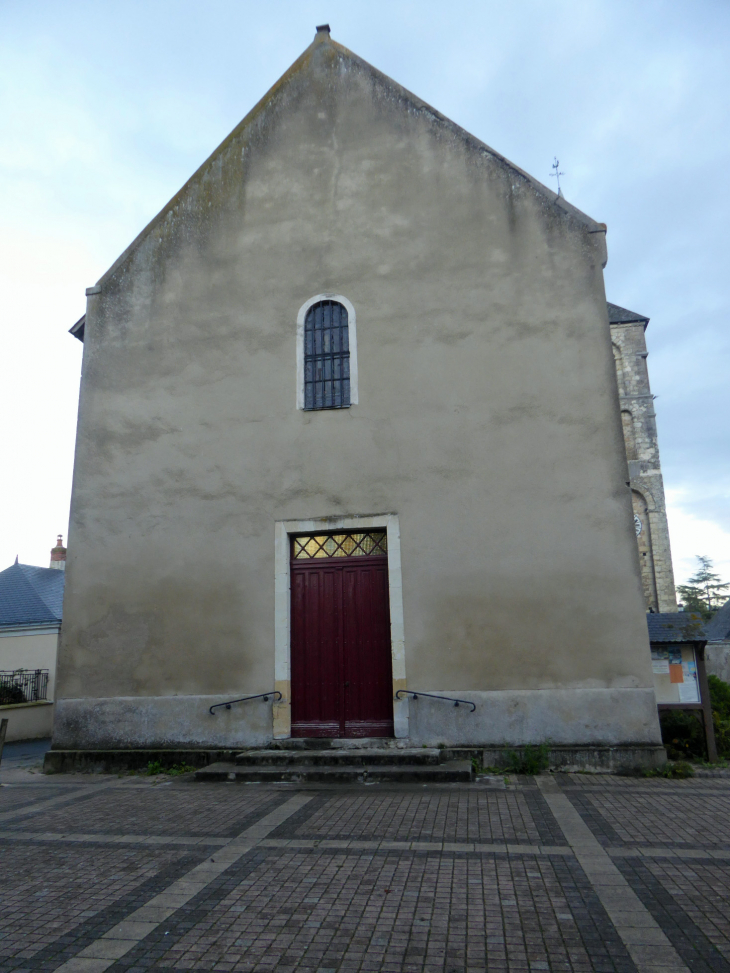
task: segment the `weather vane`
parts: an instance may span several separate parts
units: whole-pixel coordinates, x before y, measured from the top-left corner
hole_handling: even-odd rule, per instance
[[[558,195],[561,196],[563,195],[561,190],[560,183],[560,176],[566,174],[559,170],[559,160],[554,156],[554,162],[552,166],[553,172],[549,173],[551,177],[555,177],[557,180],[557,185]]]

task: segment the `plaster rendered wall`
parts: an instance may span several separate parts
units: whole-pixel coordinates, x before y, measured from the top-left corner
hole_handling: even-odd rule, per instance
[[[106,276],[88,303],[58,693],[55,746],[87,745],[119,696],[131,713],[150,708],[140,697],[171,699],[161,724],[106,721],[118,745],[211,739],[213,722],[198,699],[272,690],[274,679],[274,522],[397,512],[401,532],[406,680],[410,689],[481,693],[611,691],[613,737],[658,742],[656,714],[645,716],[652,677],[602,276],[604,234],[480,144],[327,39],[313,46]],[[345,294],[358,313],[359,403],[349,409],[313,413],[296,410],[296,318],[301,304],[318,292]],[[571,742],[595,742],[594,697],[583,697]],[[250,717],[241,711],[239,731],[245,738]]]
[[[706,671],[708,675],[716,675],[725,682],[730,683],[730,641],[721,641],[713,643],[707,643],[705,650],[705,655]]]
[[[4,671],[22,669],[28,670],[49,669],[47,693],[48,700],[54,700],[56,666],[59,638],[58,630],[40,633],[10,634],[0,633],[0,670]]]
[[[54,705],[49,701],[40,701],[24,704],[0,705],[0,719],[8,719],[5,741],[8,743],[26,740],[47,738],[51,737],[53,729]]]

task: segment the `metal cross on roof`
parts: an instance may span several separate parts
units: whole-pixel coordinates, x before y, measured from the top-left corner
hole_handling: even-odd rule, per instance
[[[558,195],[561,196],[563,195],[561,190],[560,183],[560,176],[566,174],[559,170],[559,160],[554,156],[554,162],[552,166],[553,172],[549,173],[551,177],[555,177],[557,180],[557,185]]]

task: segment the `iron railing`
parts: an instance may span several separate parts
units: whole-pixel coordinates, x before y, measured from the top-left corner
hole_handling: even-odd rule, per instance
[[[406,696],[410,695],[415,701],[421,696],[430,698],[434,698],[451,702],[457,707],[462,704],[472,707],[470,712],[476,711],[476,704],[471,701],[429,693],[404,690],[398,690],[395,695],[395,699],[400,699],[402,694]]]
[[[0,671],[0,704],[15,704],[38,701],[47,699],[47,694],[49,675],[49,669],[26,670],[19,669],[12,671]]]
[[[214,710],[221,707],[225,707],[228,711],[233,704],[256,699],[263,699],[266,703],[270,696],[274,696],[274,702],[283,699],[281,692],[277,691],[269,691],[269,692],[231,700],[227,702],[214,705],[210,707],[209,712],[214,715]]]

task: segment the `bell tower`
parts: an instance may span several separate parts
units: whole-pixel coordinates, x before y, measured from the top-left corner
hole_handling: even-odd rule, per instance
[[[648,375],[645,331],[649,321],[646,317],[610,303],[608,311],[619,393],[622,425],[629,470],[636,534],[643,586],[648,610],[656,612],[677,612],[677,607],[662,475],[660,463],[656,419]]]

